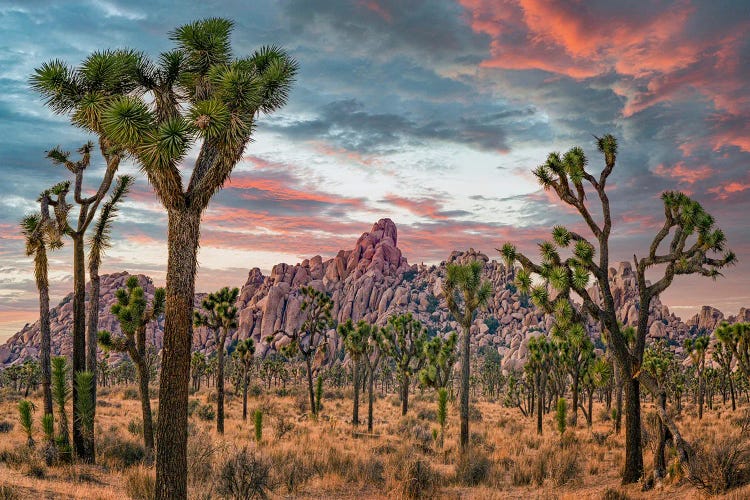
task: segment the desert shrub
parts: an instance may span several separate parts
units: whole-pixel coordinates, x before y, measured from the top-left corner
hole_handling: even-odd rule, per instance
[[[688,480],[697,488],[705,490],[712,495],[722,493],[732,488],[746,484],[750,481],[750,451],[746,442],[740,437],[720,437],[714,444],[700,443],[696,446],[696,453],[688,466]]]
[[[408,415],[400,420],[396,433],[405,438],[411,438],[423,452],[428,453],[431,449],[431,444],[433,440],[431,428],[413,416]]]
[[[571,429],[561,435],[560,440],[560,447],[564,449],[578,446],[578,439],[576,435]]]
[[[514,461],[511,467],[511,481],[514,486],[525,486],[531,484],[532,478],[532,465],[533,465],[531,457],[523,457],[518,460]]]
[[[399,489],[402,496],[409,499],[434,498],[437,486],[436,474],[430,466],[428,462],[420,458],[416,458],[408,462],[403,470],[400,478]]]
[[[580,478],[582,472],[579,463],[579,455],[576,449],[570,448],[561,448],[551,455],[548,466],[549,470],[548,474],[555,486],[561,486],[574,481]]]
[[[217,492],[227,498],[240,499],[267,498],[271,488],[270,477],[271,466],[269,461],[254,452],[250,452],[247,448],[243,448],[223,463],[220,468],[217,487]]]
[[[97,445],[97,462],[98,464],[117,469],[125,469],[142,462],[145,457],[145,449],[141,444],[132,440],[121,438],[119,434],[115,433],[105,433],[99,437]]]
[[[216,404],[218,396],[216,392],[214,391],[210,391],[206,396],[205,400],[207,404]],[[226,398],[226,393],[225,396]]]
[[[302,393],[298,393],[295,398],[295,406],[299,412],[299,413],[303,414],[307,414],[310,410],[309,409],[309,395]]]
[[[612,433],[612,431],[610,431],[605,433],[595,432],[597,431],[592,431],[591,435],[593,440],[597,445],[601,446],[605,444],[607,440],[607,439]]]
[[[601,500],[630,500],[630,498],[623,492],[619,490],[612,488],[608,488],[604,493]]]
[[[424,421],[435,422],[437,421],[437,416],[436,411],[430,408],[421,408],[417,413],[417,418]]]
[[[250,386],[248,389],[248,396],[251,397],[258,397],[262,395],[263,393],[263,389],[258,385],[257,384]]]
[[[270,458],[272,462],[272,470],[275,471],[278,482],[285,487],[287,492],[291,495],[296,495],[302,485],[317,473],[317,464],[313,457],[305,456],[305,453],[299,453],[292,451],[272,454]]]
[[[0,433],[6,433],[11,432],[14,426],[12,422],[6,421],[0,421]]]
[[[200,405],[200,401],[197,399],[190,399],[188,403],[188,415],[191,416],[199,409]]]
[[[155,492],[155,477],[153,472],[149,469],[142,467],[137,467],[129,470],[125,475],[124,480],[124,485],[125,491],[129,497],[135,500],[150,500],[154,498]]]
[[[356,460],[354,473],[350,479],[354,482],[361,484],[381,485],[385,479],[385,467],[383,463],[380,459],[372,457]]]
[[[35,459],[31,460],[26,466],[24,473],[26,475],[38,479],[44,479],[46,476],[47,469],[44,463],[39,459],[36,456]]]
[[[0,500],[16,500],[21,498],[20,494],[16,488],[10,485],[0,485]]]
[[[135,419],[131,419],[127,427],[128,432],[135,437],[141,437],[143,434],[143,424],[141,420]]]
[[[469,417],[470,421],[477,422],[481,422],[483,418],[482,414],[478,407],[474,405],[470,405],[469,410]]]
[[[206,404],[207,405],[202,405],[198,408],[197,413],[198,418],[204,421],[213,421],[216,415],[213,406]]]
[[[293,430],[295,427],[294,423],[289,420],[285,414],[280,414],[277,419],[275,430],[275,438],[278,440],[283,439],[284,436]]]
[[[476,451],[462,453],[456,466],[456,481],[461,484],[469,486],[476,486],[486,481],[490,474],[492,463],[487,456]]]
[[[123,389],[122,398],[124,400],[139,400],[140,398],[139,392],[136,388],[132,387],[127,387]]]
[[[213,471],[214,457],[218,450],[214,444],[213,439],[210,433],[203,431],[194,430],[189,434],[187,448],[188,476],[188,484],[195,485],[206,482],[206,478],[213,476]]]
[[[611,416],[609,412],[608,412],[606,408],[601,408],[598,414],[598,418],[600,422],[607,422],[611,420]]]

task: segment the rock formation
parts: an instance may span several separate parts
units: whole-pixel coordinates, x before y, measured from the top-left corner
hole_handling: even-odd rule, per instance
[[[334,303],[333,315],[337,322],[365,320],[382,326],[391,315],[410,312],[426,325],[432,334],[445,335],[459,327],[448,312],[442,290],[447,263],[476,259],[483,262],[485,278],[491,281],[494,290],[487,309],[479,313],[472,327],[472,342],[476,348],[497,349],[503,360],[503,369],[520,370],[525,361],[528,338],[548,332],[552,321],[532,305],[528,299],[519,295],[504,265],[473,249],[452,252],[440,265],[409,265],[398,247],[397,227],[390,219],[380,219],[369,231],[361,235],[351,250],[342,250],[328,260],[316,255],[295,265],[277,264],[266,277],[258,268],[250,269],[237,303],[240,313],[239,327],[227,343],[250,337],[256,341],[258,356],[279,349],[289,340],[278,332],[295,330],[302,322],[300,286],[310,286],[329,293]],[[707,306],[687,322],[683,322],[656,298],[651,305],[648,336],[652,339],[665,339],[679,352],[685,337],[712,331],[721,320],[750,321],[750,310],[742,308],[738,315],[725,318],[720,311]],[[609,273],[619,318],[625,325],[636,325],[638,306],[636,278],[629,263],[623,262]],[[39,322],[26,326],[0,348],[0,364],[20,362],[39,353]],[[71,349],[72,306],[70,295],[51,311],[53,353],[69,354]],[[114,302],[114,291],[125,284],[127,272],[103,276],[101,290],[100,328],[119,333],[119,326],[108,310]],[[213,336],[204,328],[194,331],[193,349],[208,353],[214,351]],[[158,350],[162,347],[163,320],[149,327],[148,339]],[[154,285],[147,276],[138,275],[148,297],[153,295]],[[588,326],[590,333],[601,349],[599,326],[592,320]],[[332,357],[337,351],[337,336],[332,334],[334,345],[326,352]],[[197,294],[195,304],[199,305],[203,294]],[[590,293],[595,300],[598,294],[593,287]]]

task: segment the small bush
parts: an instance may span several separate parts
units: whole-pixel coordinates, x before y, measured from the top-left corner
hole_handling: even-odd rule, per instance
[[[15,487],[8,485],[0,485],[0,500],[16,500],[21,498],[21,497],[18,491]]]
[[[580,478],[581,474],[581,469],[579,465],[579,456],[577,451],[573,449],[561,449],[552,455],[549,465],[549,476],[555,486],[562,486]]]
[[[253,397],[258,397],[262,395],[263,393],[263,389],[257,384],[250,387],[249,386],[248,392],[248,396]]]
[[[129,433],[135,437],[143,437],[143,424],[141,420],[132,419],[128,424],[127,429]]]
[[[216,415],[213,406],[208,404],[204,405],[201,405],[197,411],[198,418],[204,421],[213,421]]]
[[[277,417],[277,421],[275,429],[275,436],[276,440],[281,440],[285,435],[294,430],[295,426],[293,422],[289,421],[286,415],[281,414]]]
[[[221,465],[218,481],[217,492],[221,495],[231,498],[247,499],[256,498],[267,498],[271,485],[269,480],[271,463],[256,453],[250,452],[244,448]]]
[[[197,399],[190,399],[188,403],[188,415],[191,416],[199,409],[200,405],[200,401]]]
[[[192,485],[198,485],[204,483],[208,477],[213,476],[213,469],[214,457],[217,451],[210,433],[203,431],[199,432],[195,431],[188,437],[187,451],[188,471],[188,482]]]
[[[435,496],[437,483],[435,474],[427,461],[418,458],[409,462],[403,472],[399,487],[401,495],[405,498],[411,499],[432,498]]]
[[[129,497],[135,500],[150,500],[154,498],[155,492],[155,476],[151,470],[141,467],[130,469],[125,475],[124,482],[125,491]]]
[[[526,486],[531,484],[532,478],[532,461],[530,457],[522,457],[524,458],[514,461],[511,467],[511,481],[514,486]]]
[[[736,437],[724,437],[712,444],[698,444],[695,455],[688,466],[688,480],[697,488],[706,490],[709,494],[720,494],[732,488],[746,484],[750,481],[750,451],[746,442]]]
[[[417,418],[424,421],[435,422],[437,421],[437,414],[435,410],[428,408],[421,408],[417,414]]]
[[[259,409],[254,412],[254,431],[256,443],[261,443],[262,439],[263,427],[263,412]]]
[[[122,399],[125,400],[139,400],[140,398],[139,392],[136,388],[132,387],[126,387],[123,391],[122,395]]]
[[[102,465],[117,469],[125,469],[142,462],[145,457],[145,449],[140,443],[127,439],[122,439],[117,433],[108,433],[99,437],[97,447],[97,462]]]
[[[613,488],[608,488],[604,493],[601,500],[630,500],[630,497],[625,493]]]
[[[6,421],[0,421],[0,434],[2,433],[6,433],[11,432],[14,426],[12,422]]]
[[[462,454],[456,466],[456,480],[461,484],[469,486],[476,486],[484,482],[489,477],[492,466],[492,464],[488,457],[475,451]]]

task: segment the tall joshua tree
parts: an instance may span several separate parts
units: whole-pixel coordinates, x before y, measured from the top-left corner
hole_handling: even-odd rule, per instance
[[[685,339],[683,346],[686,352],[690,358],[696,375],[697,383],[697,394],[699,413],[699,421],[703,416],[703,411],[705,392],[705,368],[706,354],[709,342],[709,337],[704,335],[693,339],[691,338]]]
[[[723,325],[716,329],[716,333],[719,341],[715,344],[712,356],[714,362],[720,366],[725,381],[729,388],[732,412],[736,410],[736,403],[734,382],[732,374],[733,363],[734,357],[734,353],[730,345],[722,341],[719,332]],[[724,399],[724,403],[726,403],[726,399]]]
[[[426,342],[424,346],[425,360],[425,366],[420,370],[419,375],[420,383],[424,386],[431,387],[437,389],[445,389],[450,381],[452,372],[456,359],[456,347],[458,338],[456,332],[452,332],[445,338],[437,336]]]
[[[47,248],[54,249],[62,247],[61,226],[65,228],[68,208],[63,199],[69,188],[69,183],[63,182],[42,193],[39,198],[40,206],[40,213],[26,216],[21,222],[21,231],[25,239],[26,247],[26,255],[34,257],[34,271],[36,284],[39,295],[41,346],[40,359],[42,378],[44,415],[53,414],[53,406],[51,384],[51,342],[50,331],[48,267]],[[50,217],[49,209],[51,205],[57,207],[59,202],[60,209],[56,212],[56,217]],[[52,194],[57,195],[57,202],[51,199]]]
[[[168,218],[168,246],[164,354],[160,380],[158,433],[156,499],[184,499],[187,495],[187,415],[194,289],[201,216],[213,196],[223,185],[242,157],[259,115],[271,113],[285,104],[297,71],[297,63],[278,47],[264,47],[245,57],[237,58],[232,55],[230,39],[233,23],[227,19],[211,18],[181,26],[170,34],[176,49],[161,54],[156,62],[135,51],[103,51],[94,53],[77,69],[56,60],[46,63],[37,69],[31,81],[53,110],[71,117],[72,122],[97,134],[104,151],[118,151],[114,146],[123,146],[137,161],[166,210]],[[186,188],[180,171],[189,150],[199,150]]]
[[[242,379],[243,401],[243,420],[247,420],[247,398],[249,379],[248,374],[254,358],[255,348],[255,344],[252,338],[248,338],[238,343],[234,352],[239,360],[242,367]]]
[[[537,417],[537,432],[540,436],[543,432],[543,416],[546,393],[551,371],[554,363],[554,348],[552,343],[544,336],[534,336],[529,339],[528,344],[528,358],[525,368],[532,376],[535,387],[537,399],[537,407],[536,411]]]
[[[395,360],[397,378],[400,383],[400,394],[402,405],[402,415],[406,415],[408,410],[409,390],[412,376],[420,371],[425,361],[424,345],[427,341],[427,329],[410,313],[389,317],[384,333],[385,337],[385,346],[388,356]]]
[[[317,415],[314,393],[312,369],[312,363],[319,349],[325,349],[327,342],[327,331],[332,327],[333,323],[331,312],[333,306],[333,302],[326,292],[317,290],[312,287],[301,287],[300,292],[304,298],[300,309],[305,315],[305,320],[299,328],[290,333],[283,330],[279,332],[292,340],[286,347],[286,353],[293,357],[298,351],[305,361],[307,377],[310,406],[313,415]]]
[[[75,226],[67,225],[65,232],[73,241],[73,274],[74,282],[73,305],[73,375],[75,380],[79,372],[86,371],[92,373],[91,396],[95,416],[96,376],[96,356],[87,360],[87,353],[96,352],[97,342],[97,331],[86,331],[85,291],[86,281],[85,258],[85,235],[95,217],[99,206],[109,190],[115,173],[120,163],[121,154],[112,149],[101,149],[108,166],[104,176],[93,196],[87,196],[83,194],[84,173],[89,166],[94,145],[91,141],[79,148],[80,159],[76,161],[70,160],[70,153],[56,147],[48,152],[48,157],[56,164],[63,165],[75,176],[73,181],[74,201],[78,208],[78,217]],[[73,417],[73,441],[76,454],[86,461],[93,461],[95,451],[92,433],[82,433],[79,423],[84,420]],[[74,413],[78,411],[78,388],[74,383],[73,390],[73,401]]]
[[[373,433],[374,409],[374,383],[375,373],[386,351],[386,339],[382,328],[365,322],[362,328],[369,328],[371,332],[365,334],[368,340],[363,359],[367,369],[368,405],[368,413],[367,424],[369,433]]]
[[[557,342],[560,353],[561,362],[571,378],[571,385],[573,412],[571,416],[571,423],[574,428],[577,424],[580,387],[581,380],[594,360],[594,346],[584,326],[580,323],[562,323],[557,322],[553,325],[552,332],[553,337]]]
[[[109,331],[100,331],[98,336],[99,342],[104,349],[127,353],[135,364],[139,382],[139,390],[141,399],[144,442],[147,458],[150,462],[153,455],[154,443],[153,425],[149,391],[150,371],[148,364],[148,357],[146,337],[146,329],[149,323],[156,320],[164,312],[165,292],[163,288],[156,288],[150,308],[137,276],[130,276],[126,282],[126,288],[121,288],[116,291],[117,302],[111,307],[111,311],[117,318],[124,336],[120,337],[113,337]]]
[[[656,396],[663,390],[648,372],[641,369],[652,300],[669,287],[677,275],[697,274],[714,278],[720,275],[721,269],[735,261],[735,255],[726,249],[725,233],[715,227],[715,221],[700,205],[682,193],[666,191],[662,196],[664,211],[664,222],[643,258],[634,257],[639,297],[639,314],[634,343],[631,349],[617,319],[614,297],[609,279],[609,239],[612,229],[612,218],[606,184],[615,167],[617,154],[617,141],[612,135],[606,135],[597,139],[597,147],[604,157],[604,167],[597,178],[587,170],[588,161],[582,149],[576,146],[563,155],[551,152],[546,162],[534,170],[534,174],[544,189],[552,189],[560,200],[578,212],[591,234],[589,238],[560,226],[553,228],[553,242],[541,243],[542,263],[537,265],[508,242],[500,251],[506,259],[521,262],[523,270],[517,274],[516,280],[532,288],[537,298],[544,298],[550,287],[559,293],[577,295],[582,303],[584,313],[600,322],[624,380],[626,401],[626,457],[622,483],[637,482],[643,474],[640,407],[640,383]],[[670,430],[682,461],[689,462],[693,452],[665,410],[656,407],[662,423]],[[587,190],[594,192],[601,208],[601,217],[595,217],[589,207]],[[661,278],[649,284],[645,274],[655,266],[660,266]],[[572,246],[571,258],[562,259],[558,251]],[[545,283],[531,287],[531,274],[540,276]],[[596,294],[590,294],[587,288],[591,275],[594,279]],[[666,250],[661,248],[669,238]]]
[[[238,327],[238,311],[235,305],[239,294],[239,289],[225,287],[218,291],[210,294],[201,302],[206,314],[194,310],[194,323],[196,327],[205,326],[213,332],[216,337],[217,367],[217,433],[224,434],[224,365],[225,343],[230,331]]]
[[[353,376],[354,394],[352,424],[355,426],[359,426],[359,396],[361,383],[360,376],[360,371],[362,360],[367,354],[369,341],[373,330],[372,326],[363,320],[359,321],[355,327],[350,318],[346,323],[338,325],[338,333],[342,338],[345,350],[350,356],[353,366]]]
[[[492,292],[491,284],[481,277],[483,266],[481,262],[475,260],[465,264],[453,263],[447,265],[447,275],[443,287],[449,309],[451,313],[461,326],[462,332],[460,345],[461,367],[460,378],[461,382],[460,405],[460,445],[462,450],[466,450],[469,442],[469,397],[470,365],[470,345],[471,327],[477,311],[485,306]]]
[[[736,323],[732,325],[724,322],[716,329],[716,334],[720,341],[729,347],[737,361],[737,365],[744,375],[750,380],[750,323]]]

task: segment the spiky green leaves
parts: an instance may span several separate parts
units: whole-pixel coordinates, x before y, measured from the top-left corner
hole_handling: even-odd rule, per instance
[[[155,167],[157,171],[178,164],[184,158],[188,151],[192,140],[192,131],[190,126],[183,118],[178,116],[163,121],[154,129],[149,132],[142,143],[140,154],[146,158],[149,165]]]
[[[153,122],[153,116],[144,102],[140,99],[134,97],[122,96],[114,101],[104,112],[102,116],[102,127],[107,136],[115,142],[127,147],[136,147],[141,144],[150,130]]]
[[[237,321],[238,311],[235,305],[239,292],[238,288],[224,287],[218,291],[211,293],[202,301],[202,307],[208,314],[204,314],[198,311],[194,311],[194,326],[206,326],[215,330],[223,329],[225,334],[230,329],[237,328]]]
[[[230,112],[223,102],[217,98],[197,102],[190,110],[188,116],[189,123],[193,126],[195,131],[204,138],[210,140],[221,136],[227,128],[230,118]]]
[[[261,92],[261,104],[258,110],[264,113],[269,113],[284,106],[287,102],[290,91],[298,71],[298,63],[288,55],[286,51],[276,46],[263,46],[252,54],[249,60],[253,65],[258,76]]]
[[[80,86],[76,79],[74,71],[62,61],[56,59],[42,64],[39,68],[36,68],[30,80],[32,88],[45,98],[45,104],[57,114],[64,114],[73,110],[79,101],[81,92]]]
[[[449,310],[464,328],[468,328],[473,318],[474,313],[480,308],[485,306],[492,292],[491,282],[482,279],[483,263],[475,260],[465,264],[449,263],[446,267],[446,277],[443,288]]]
[[[598,137],[596,138],[598,150],[603,153],[605,157],[605,161],[606,165],[610,168],[615,164],[617,153],[617,141],[615,137],[611,134],[607,134],[600,138]]]
[[[228,62],[231,57],[231,46],[229,38],[234,24],[231,20],[220,18],[208,18],[184,25],[174,30],[170,35],[170,39],[176,42],[186,56],[187,72],[199,75],[206,75],[212,66]]]

